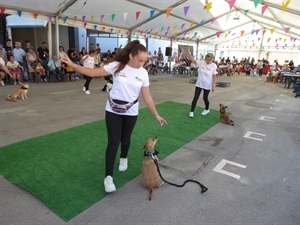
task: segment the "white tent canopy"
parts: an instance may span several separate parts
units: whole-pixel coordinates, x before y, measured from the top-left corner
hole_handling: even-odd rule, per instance
[[[150,38],[174,41],[193,42],[212,45],[219,49],[234,48],[242,50],[256,48],[254,49],[286,50],[300,50],[300,7],[299,0],[181,0],[167,0],[163,1],[153,0],[55,0],[48,1],[36,0],[2,0],[0,8],[5,13],[40,18],[54,22],[56,16],[60,25],[83,27],[100,32],[118,33],[127,35],[132,34]]]

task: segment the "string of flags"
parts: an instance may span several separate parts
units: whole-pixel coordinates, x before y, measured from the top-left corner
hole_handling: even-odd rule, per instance
[[[163,34],[166,35],[171,32],[176,36],[180,33],[180,30],[182,30],[188,26],[191,28],[196,25],[202,26],[205,24],[210,22],[211,24],[215,23],[218,19],[218,17],[214,17],[208,20],[203,19],[197,23],[193,21],[189,23],[176,24],[170,25],[166,27],[156,28],[147,29],[135,32],[146,37],[155,37]],[[81,23],[84,28],[106,31],[107,32],[124,33],[128,34],[128,31],[123,29],[119,29],[107,26],[102,26],[98,24],[93,24],[94,20],[95,22],[96,15],[84,15],[80,17],[76,15],[71,18],[64,16],[61,20],[66,24],[70,24],[74,23],[79,24]],[[120,18],[121,13],[123,15],[123,21],[125,22],[128,18],[128,12],[120,13],[104,14],[98,15],[101,22],[104,22],[109,20],[112,22],[116,21],[116,18]],[[155,8],[150,10],[140,11],[135,12],[135,20],[138,21],[145,12],[149,13],[149,17],[152,18],[156,12]],[[259,0],[253,0],[254,6],[256,9],[260,3],[261,5],[261,15],[265,15],[264,14],[268,8],[268,5],[262,5],[266,3]],[[185,31],[181,40],[189,40],[202,39],[198,36],[198,32],[196,32],[192,35],[188,35]],[[208,12],[214,7],[213,3],[208,0],[205,0],[205,4],[204,9]],[[286,11],[291,1],[292,0],[283,0],[282,5],[282,12]],[[223,32],[217,31],[215,34],[216,38],[227,37],[229,32],[224,33],[223,37]],[[182,8],[184,16],[188,16],[190,10],[190,6],[183,6]],[[237,0],[228,0],[229,9],[232,10]],[[165,12],[167,19],[172,13],[173,8],[167,8]],[[251,30],[251,35],[255,33],[257,36],[261,29]],[[32,13],[33,18],[37,19],[40,16],[37,12]],[[6,8],[0,6],[0,13],[4,15]],[[17,10],[16,12],[19,17],[22,17],[23,10]],[[290,27],[285,27],[284,30],[287,35],[290,31]],[[245,30],[240,30],[240,36],[245,35]],[[250,12],[250,8],[244,11],[245,16]],[[275,28],[268,29],[272,35],[275,30]],[[47,20],[52,21],[53,17],[51,15],[49,15]],[[291,41],[294,42],[298,39],[297,38],[291,37]],[[262,31],[262,36],[268,30],[264,29]]]

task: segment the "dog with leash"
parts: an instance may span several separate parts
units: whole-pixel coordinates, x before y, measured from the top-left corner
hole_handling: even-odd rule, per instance
[[[181,187],[185,186],[186,183],[191,182],[195,183],[199,185],[201,189],[201,193],[203,193],[207,191],[209,189],[199,182],[195,180],[190,179],[186,180],[183,184],[176,184],[168,181],[163,178],[160,171],[158,163],[158,156],[157,158],[158,153],[154,148],[154,147],[158,140],[158,139],[157,135],[156,137],[148,139],[145,145],[144,146],[145,151],[144,152],[144,157],[142,175],[142,181],[144,185],[149,191],[149,196],[148,198],[151,202],[153,189],[158,188],[164,184],[164,182],[177,187]]]
[[[152,160],[154,159],[158,161],[158,157],[157,156],[158,152],[154,149],[154,147],[158,140],[158,139],[157,135],[156,137],[148,139],[144,146],[144,158],[142,168],[142,181],[143,185],[149,190],[149,193],[148,198],[150,202],[152,198],[153,189],[158,188],[162,185],[163,185],[163,182],[158,172],[154,161]]]
[[[225,109],[229,107],[223,105],[223,104],[220,103],[219,105],[220,109],[220,121],[225,124],[228,124],[234,126],[234,121],[231,120],[228,115],[226,111],[227,110]]]
[[[7,96],[6,101],[15,102],[17,101],[17,98],[21,98],[23,100],[28,99],[27,95],[29,87],[29,84],[27,83],[21,83],[20,82],[21,86],[18,90],[15,91],[11,94]]]

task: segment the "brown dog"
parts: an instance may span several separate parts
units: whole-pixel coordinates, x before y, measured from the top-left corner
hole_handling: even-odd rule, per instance
[[[220,111],[220,121],[223,123],[228,124],[234,126],[234,121],[230,120],[230,119],[225,109],[229,107],[222,105],[224,104],[219,104],[220,109],[219,113]]]
[[[21,84],[21,87],[10,95],[8,95],[6,99],[7,101],[16,102],[17,98],[22,98],[22,100],[28,99],[27,95],[29,87],[29,84],[28,83],[25,83]]]
[[[144,146],[145,151],[144,153],[144,157],[142,169],[142,182],[145,187],[149,190],[149,194],[148,198],[151,202],[153,189],[158,188],[163,184],[163,182],[159,174],[155,163],[154,160],[155,158],[158,162],[158,158],[157,156],[158,152],[154,150],[154,147],[158,140],[158,137],[156,137],[148,139]]]

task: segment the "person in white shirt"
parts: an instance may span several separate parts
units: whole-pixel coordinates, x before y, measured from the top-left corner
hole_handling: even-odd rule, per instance
[[[216,84],[217,67],[215,63],[213,63],[214,57],[213,53],[209,53],[205,56],[204,61],[199,60],[198,58],[197,62],[193,57],[190,52],[188,52],[190,59],[193,63],[197,64],[198,68],[198,76],[196,82],[194,96],[192,101],[191,108],[189,115],[190,119],[194,117],[194,110],[202,90],[203,90],[203,99],[205,104],[205,108],[202,113],[202,115],[206,115],[210,112],[209,107],[209,102],[208,98],[210,91],[214,92]]]
[[[112,192],[117,190],[113,182],[113,172],[117,151],[120,144],[121,144],[121,152],[119,166],[119,171],[126,171],[128,167],[128,161],[127,157],[130,146],[131,135],[137,120],[139,109],[139,104],[138,100],[140,92],[145,103],[160,125],[166,124],[166,121],[158,113],[151,95],[149,85],[149,77],[147,72],[143,67],[147,59],[148,54],[145,46],[141,44],[137,39],[128,43],[125,48],[121,49],[109,62],[102,67],[93,69],[73,64],[66,54],[62,61],[71,66],[81,73],[91,77],[103,77],[111,74],[113,78],[113,85],[108,99],[106,103],[106,113],[105,118],[108,137],[108,141],[105,158],[105,173],[104,186],[106,192]]]
[[[5,84],[3,80],[5,77],[5,75],[4,71],[5,72],[10,76],[11,79],[13,77],[9,70],[5,64],[4,60],[0,57],[0,83],[3,87]],[[1,55],[1,51],[5,48],[0,47],[0,53]]]
[[[94,49],[90,49],[88,54],[84,56],[83,57],[80,61],[80,62],[84,67],[91,68],[95,68],[95,53],[97,54],[96,50]],[[89,90],[89,86],[92,79],[92,77],[88,76],[87,76],[83,74],[85,80],[86,80],[84,85],[83,90],[85,93],[85,94],[89,95],[92,93]]]

